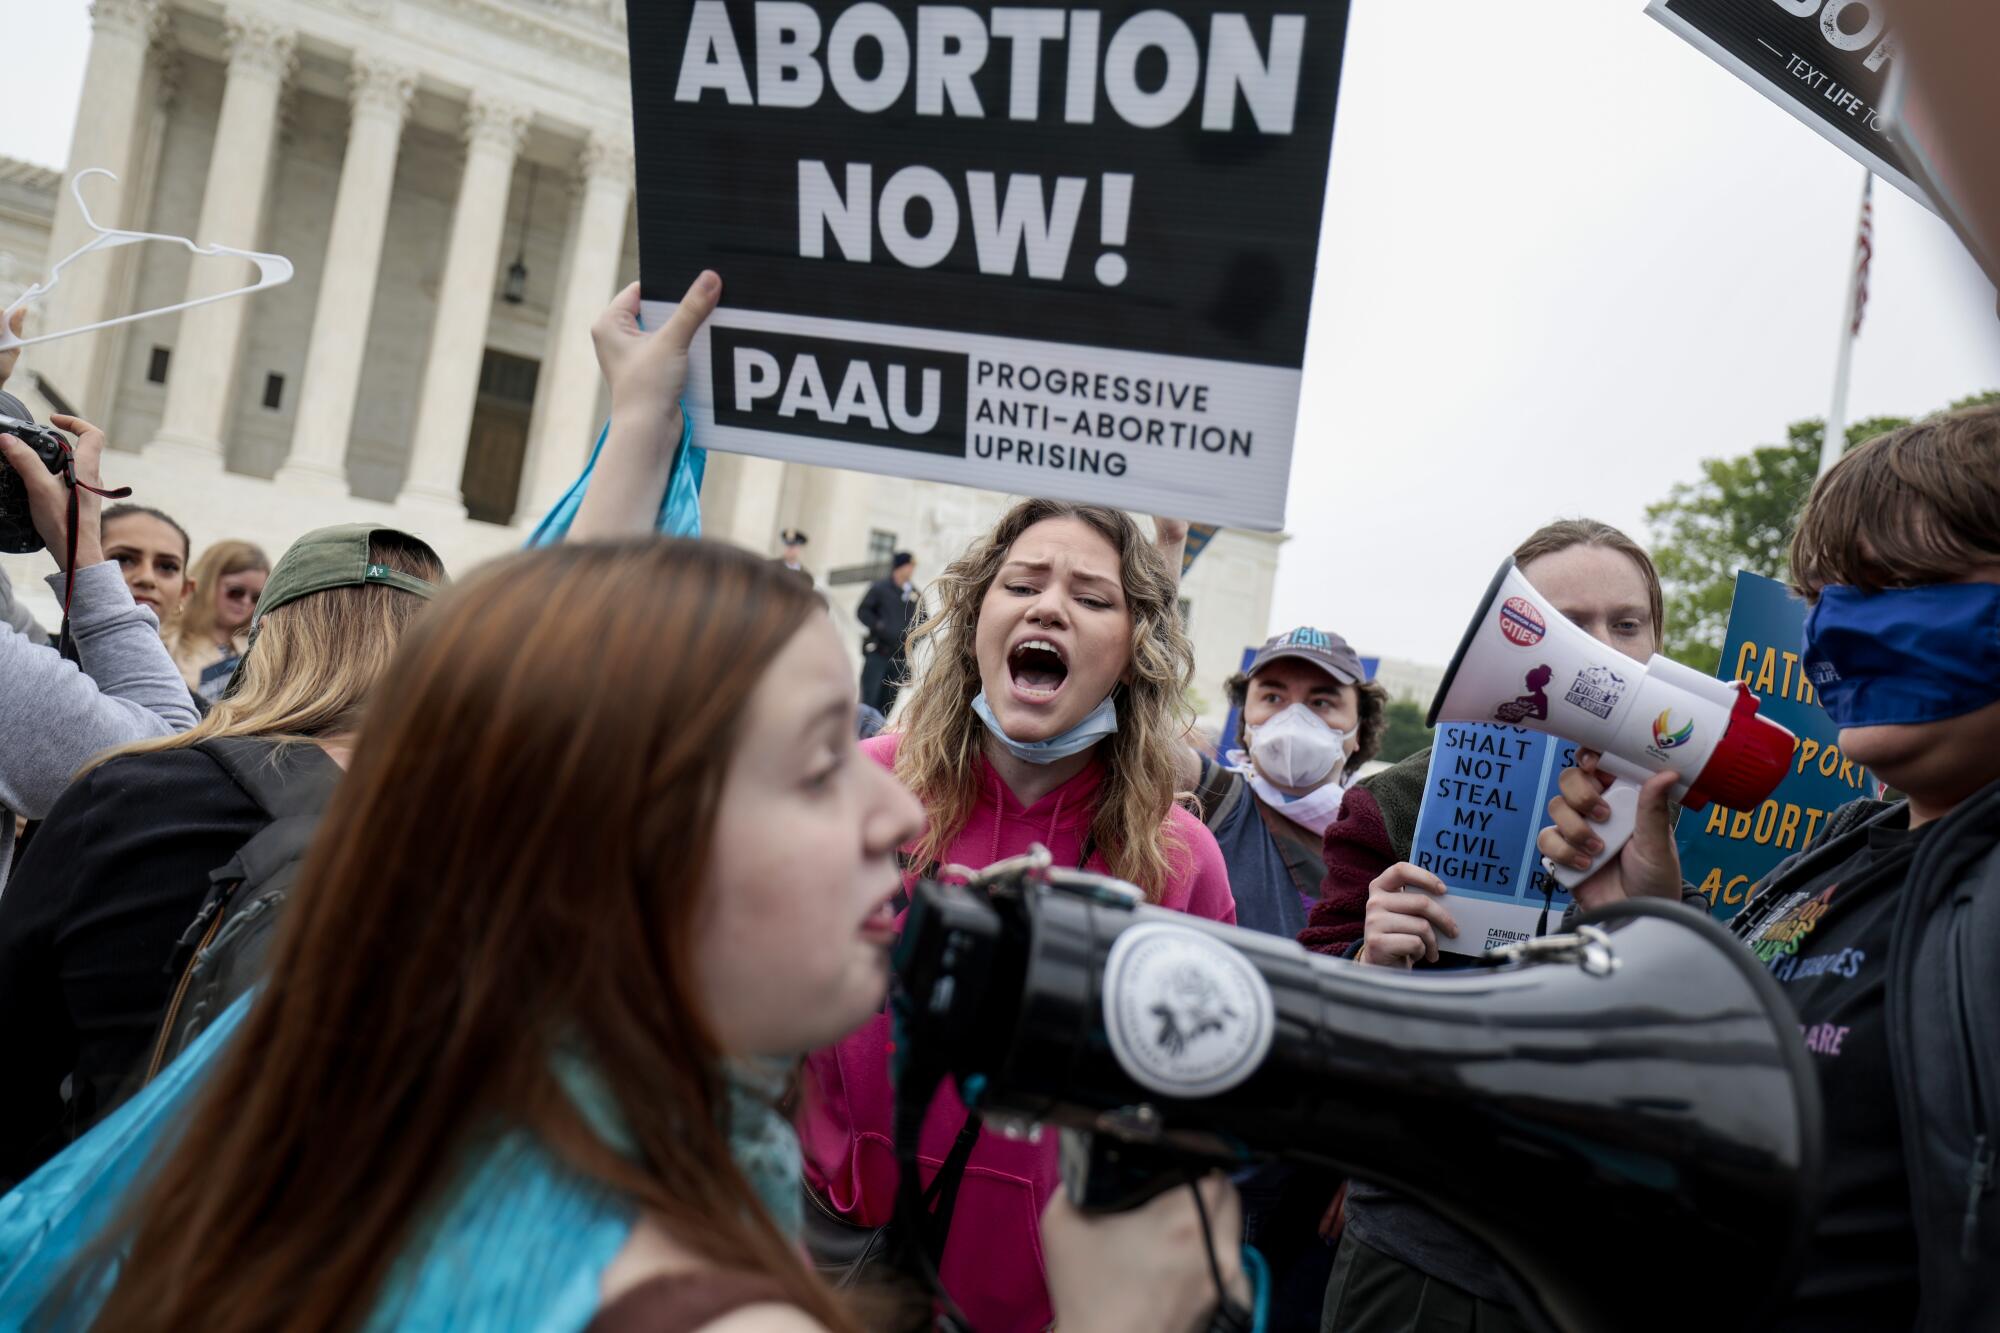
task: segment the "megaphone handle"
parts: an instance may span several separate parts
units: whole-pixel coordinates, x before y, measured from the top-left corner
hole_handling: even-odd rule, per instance
[[[1071,1205],[1086,1213],[1121,1212],[1136,1208],[1160,1194],[1196,1178],[1200,1172],[1187,1159],[1160,1149],[1126,1142],[1113,1135],[1064,1128],[1059,1155],[1061,1173]]]
[[[1592,824],[1592,830],[1604,843],[1603,851],[1594,856],[1588,867],[1580,868],[1566,864],[1555,864],[1544,857],[1544,865],[1563,888],[1573,893],[1576,887],[1614,858],[1633,834],[1636,824],[1636,812],[1641,788],[1640,784],[1619,776],[1603,793],[1602,799],[1611,810],[1611,817],[1605,822]]]

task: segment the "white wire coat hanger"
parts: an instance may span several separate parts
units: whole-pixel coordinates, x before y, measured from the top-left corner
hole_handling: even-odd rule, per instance
[[[29,288],[0,314],[0,351],[26,346],[144,319],[259,291],[288,282],[295,275],[292,261],[280,255],[245,250],[220,244],[202,246],[183,236],[104,227],[96,223],[83,196],[82,185],[87,178],[100,175],[116,181],[116,174],[106,169],[93,167],[77,172],[70,185],[85,225],[98,234],[51,267],[47,278]],[[150,240],[180,244],[199,257],[236,257],[250,260],[258,269],[258,279],[252,284],[205,297],[28,338],[15,337],[10,325],[15,312],[44,296],[58,284],[63,269],[87,254]]]

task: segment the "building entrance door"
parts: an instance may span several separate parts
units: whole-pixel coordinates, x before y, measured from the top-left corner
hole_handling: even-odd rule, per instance
[[[488,349],[485,353],[461,483],[469,518],[503,525],[512,522],[517,506],[539,366],[539,362]]]

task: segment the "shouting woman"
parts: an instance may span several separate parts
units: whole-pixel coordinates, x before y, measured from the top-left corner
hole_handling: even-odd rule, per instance
[[[905,847],[906,881],[948,863],[980,868],[1042,844],[1059,865],[1085,867],[1132,882],[1154,903],[1225,923],[1236,919],[1222,858],[1211,833],[1174,799],[1184,697],[1193,654],[1178,617],[1173,576],[1158,550],[1129,517],[1114,509],[1031,499],[1017,505],[937,581],[938,613],[917,632],[931,657],[893,732],[865,743],[870,758],[894,772],[924,804],[927,828]],[[963,1166],[940,1269],[947,1289],[981,1333],[1044,1329],[1051,1315],[1035,1221],[1058,1182],[1056,1140],[1020,1143],[982,1132]],[[800,1124],[816,1199],[848,1223],[872,1228],[890,1221],[897,1183],[886,1014],[808,1061],[809,1093]],[[928,1174],[938,1171],[969,1124],[964,1106],[947,1090],[924,1124],[919,1157]]]

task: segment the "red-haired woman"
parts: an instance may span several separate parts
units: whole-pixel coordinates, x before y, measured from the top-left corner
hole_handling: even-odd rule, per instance
[[[935,863],[982,867],[1042,843],[1060,863],[1113,874],[1138,886],[1151,901],[1212,920],[1234,922],[1235,910],[1219,848],[1205,826],[1175,799],[1192,652],[1176,608],[1176,564],[1124,512],[1104,507],[1031,499],[1016,505],[931,586],[938,609],[918,632],[929,651],[925,671],[905,695],[896,732],[871,739],[862,750],[922,800],[926,824],[903,848],[908,878]],[[1055,1137],[1028,1144],[981,1133],[959,1188],[942,1264],[944,1284],[980,1333],[1042,1329],[1051,1316],[1048,1259],[1036,1222],[1059,1182]],[[811,1056],[800,1129],[814,1195],[847,1221],[870,1229],[888,1221],[896,1197],[888,1019],[878,1015],[850,1037]],[[651,524],[668,481],[672,452],[614,438],[627,414],[614,389],[612,439],[576,523],[579,533],[633,532]],[[635,291],[593,330],[608,376],[651,387],[635,401],[672,404],[680,382],[637,328]],[[918,1156],[926,1173],[939,1169],[967,1121],[964,1107],[946,1090],[924,1122]],[[668,429],[651,439],[680,439],[677,406]]]
[[[862,1327],[808,1269],[797,1243],[799,1148],[773,1100],[790,1062],[872,1017],[884,997],[899,847],[920,833],[920,807],[855,741],[856,690],[839,637],[813,592],[781,568],[717,543],[651,540],[537,550],[488,565],[434,603],[406,632],[281,922],[268,980],[121,1111],[0,1204],[0,1320],[135,1332],[442,1328],[665,1333],[809,1333]],[[1178,1190],[1131,1216],[1090,1222],[1057,1203],[1046,1219],[1063,1328],[1087,1333],[1197,1328],[1214,1296],[1192,1199]],[[87,1220],[91,1187],[119,1175],[113,1147],[152,1123],[165,1140],[128,1199]],[[49,1244],[86,1221],[97,1235],[74,1264]],[[1232,1192],[1208,1183],[1218,1228],[1238,1224]],[[1226,1280],[1241,1283],[1234,1246],[1222,1246]]]

